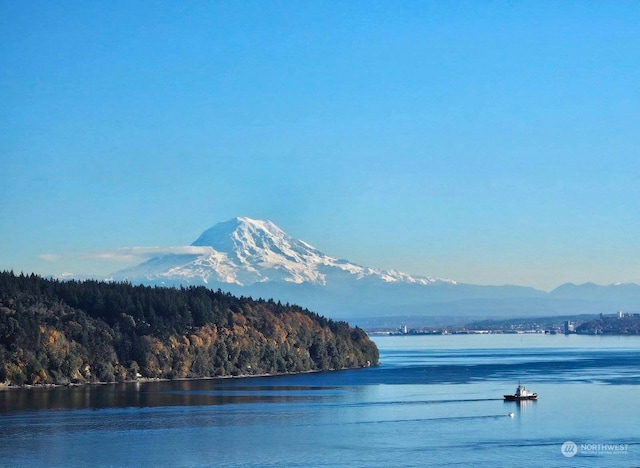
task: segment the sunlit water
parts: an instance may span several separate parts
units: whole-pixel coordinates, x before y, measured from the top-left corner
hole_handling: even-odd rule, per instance
[[[13,390],[0,392],[0,466],[306,466],[490,466],[640,466],[640,337],[606,337],[530,335],[375,337],[381,352],[381,366],[369,369],[276,377],[125,384],[53,389]],[[503,402],[502,394],[514,392],[519,380],[541,396],[539,401],[523,404]],[[574,441],[578,452],[561,452],[563,442]]]

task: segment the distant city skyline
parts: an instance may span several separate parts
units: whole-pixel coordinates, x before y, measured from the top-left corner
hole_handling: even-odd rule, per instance
[[[0,98],[3,103],[0,113],[0,269],[55,275],[106,275],[169,248],[184,249],[209,227],[237,216],[266,219],[329,255],[371,267],[478,284],[515,284],[550,290],[563,283],[640,283],[640,135],[636,129],[640,116],[640,5],[636,2],[481,3],[405,2],[214,2],[134,4],[7,2],[0,5]]]

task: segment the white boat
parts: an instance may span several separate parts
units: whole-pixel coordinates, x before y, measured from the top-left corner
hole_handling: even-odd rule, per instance
[[[504,401],[512,401],[533,400],[537,400],[538,394],[534,392],[531,392],[525,389],[525,387],[521,384],[519,384],[516,390],[516,393],[512,395],[504,395]]]

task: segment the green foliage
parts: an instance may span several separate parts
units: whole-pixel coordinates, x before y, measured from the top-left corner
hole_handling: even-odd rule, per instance
[[[0,272],[0,380],[16,385],[29,384],[108,382],[139,378],[190,378],[235,375],[266,374],[336,369],[378,365],[378,350],[362,329],[349,327],[348,323],[332,321],[300,307],[267,300],[235,297],[230,294],[199,287],[174,289],[92,281],[62,281],[44,279],[35,275],[16,275],[11,272]]]

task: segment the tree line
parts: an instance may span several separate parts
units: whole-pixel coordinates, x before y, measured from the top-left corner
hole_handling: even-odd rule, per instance
[[[618,335],[640,335],[640,314],[635,314],[631,315],[627,314],[621,317],[617,315],[602,315],[598,318],[585,322],[576,328],[576,333],[581,334],[595,334]]]
[[[140,286],[100,281],[62,281],[4,271],[0,273],[0,381],[11,385],[38,384],[58,384],[123,381],[141,378],[192,378],[237,375],[271,374],[349,368],[378,364],[378,349],[362,329],[351,327],[345,322],[331,320],[298,306],[269,300],[240,297],[202,287],[175,288]]]

